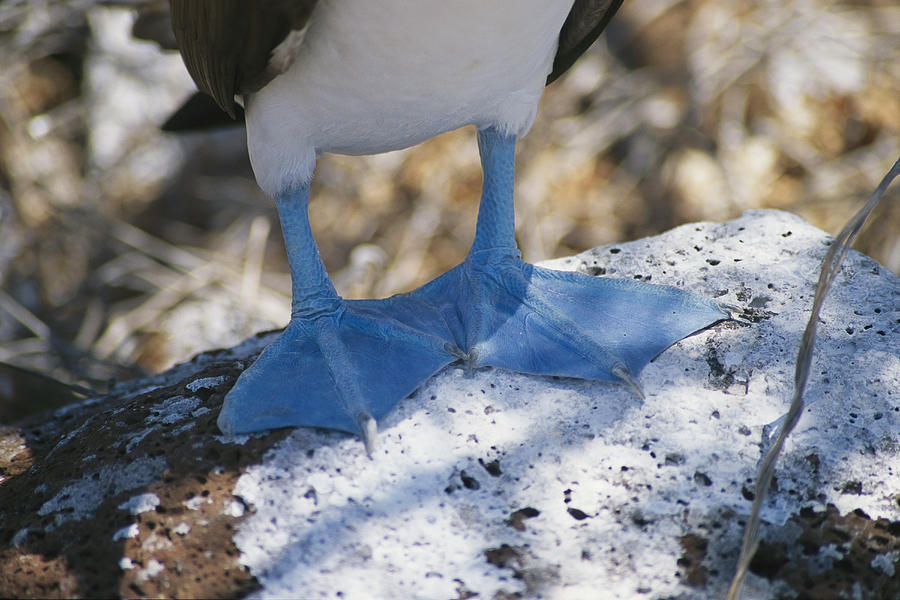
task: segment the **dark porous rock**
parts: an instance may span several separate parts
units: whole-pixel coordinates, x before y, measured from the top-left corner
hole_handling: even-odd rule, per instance
[[[215,422],[223,397],[241,370],[235,359],[216,360],[204,355],[178,370],[150,380],[117,387],[110,395],[0,428],[0,597],[234,597],[259,588],[253,577],[241,563],[231,535],[247,509],[231,492],[244,467],[258,463],[267,449],[286,434],[285,430],[249,439],[242,445],[221,442]]]

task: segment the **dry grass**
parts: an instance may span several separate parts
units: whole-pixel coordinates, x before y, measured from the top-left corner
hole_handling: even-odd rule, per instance
[[[130,38],[130,12],[93,3],[44,0],[0,4],[0,359],[47,371],[62,379],[101,387],[104,379],[160,370],[202,349],[233,344],[258,330],[284,325],[288,314],[289,282],[273,206],[254,186],[240,130],[178,138],[159,134],[157,126],[191,88],[177,57]],[[900,153],[900,7],[890,0],[868,2],[697,0],[628,0],[603,43],[596,45],[561,82],[549,87],[533,130],[520,144],[517,201],[519,240],[526,259],[533,261],[568,254],[601,244],[656,233],[687,221],[729,219],[750,208],[773,207],[796,212],[835,233]],[[442,135],[414,149],[373,157],[324,156],[318,167],[310,213],[326,263],[341,291],[350,297],[383,296],[417,286],[459,262],[473,237],[480,173],[472,129]],[[889,200],[856,246],[900,273],[900,204]]]

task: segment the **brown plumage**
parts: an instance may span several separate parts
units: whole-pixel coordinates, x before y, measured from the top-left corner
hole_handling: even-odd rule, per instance
[[[303,31],[317,0],[171,0],[173,30],[187,69],[200,89],[213,97],[221,108],[234,118],[238,108],[234,101],[235,94],[251,93],[258,90],[279,74],[279,70],[267,69],[273,50],[293,31]]]

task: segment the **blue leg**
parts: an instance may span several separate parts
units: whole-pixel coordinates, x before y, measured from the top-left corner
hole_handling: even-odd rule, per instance
[[[671,287],[550,270],[522,262],[514,238],[513,190],[515,137],[503,135],[490,128],[478,132],[484,179],[475,240],[468,256],[462,264],[412,294],[435,306],[448,322],[457,346],[466,349],[465,356],[473,366],[492,366],[528,373],[627,382],[637,389],[636,375],[653,358],[675,342],[729,315],[714,301]]]
[[[289,260],[292,280],[292,311],[290,323],[280,337],[264,351],[253,365],[243,373],[226,397],[217,423],[224,433],[244,433],[286,426],[312,426],[341,430],[361,435],[371,453],[377,420],[441,368],[456,359],[459,352],[446,342],[448,335],[439,317],[429,307],[411,299],[359,302],[345,301],[338,296],[325,270],[309,226],[307,211],[309,189],[307,185],[280,195],[276,200]],[[404,316],[405,322],[395,319],[394,315]]]

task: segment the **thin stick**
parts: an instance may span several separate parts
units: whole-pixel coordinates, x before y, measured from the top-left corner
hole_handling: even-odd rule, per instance
[[[725,600],[739,600],[745,578],[759,542],[760,513],[763,500],[770,486],[777,460],[783,448],[786,439],[796,425],[804,407],[803,397],[810,368],[821,306],[846,254],[863,225],[874,209],[878,205],[891,182],[900,174],[900,159],[898,159],[862,208],[850,220],[838,235],[825,256],[814,298],[812,311],[801,341],[796,363],[794,393],[789,410],[780,429],[776,440],[767,453],[759,469],[755,489],[755,496],[749,520],[746,525],[736,572]]]
[[[4,291],[0,290],[0,308],[6,312],[38,337],[45,340],[51,338],[51,330],[45,323],[24,306],[18,302]]]

